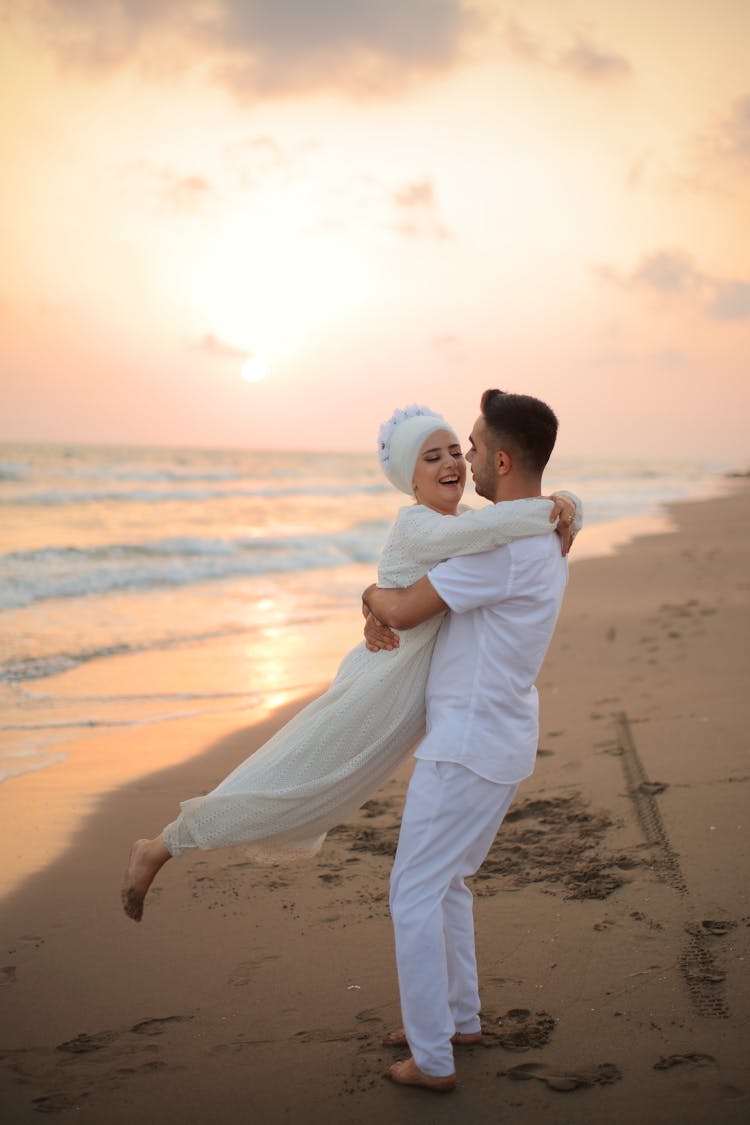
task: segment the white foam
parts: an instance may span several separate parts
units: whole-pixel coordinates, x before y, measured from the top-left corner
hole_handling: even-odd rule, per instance
[[[38,757],[35,761],[27,760],[22,763],[19,761],[18,765],[14,765],[5,760],[11,755],[3,755],[0,759],[0,783],[4,782],[17,777],[53,766],[67,760],[68,755],[63,753],[54,753]]]
[[[120,590],[139,590],[163,586],[182,586],[248,576],[339,567],[354,563],[376,563],[387,529],[386,522],[371,521],[343,531],[309,536],[225,539],[182,537],[136,543],[118,543],[86,548],[50,547],[32,551],[13,552],[0,557],[0,609],[18,608],[49,599],[90,597]]]
[[[0,496],[0,504],[16,506],[47,507],[68,506],[88,504],[128,503],[132,504],[197,503],[220,500],[230,501],[237,500],[278,499],[309,496],[340,497],[389,493],[390,485],[378,483],[336,486],[280,487],[267,486],[219,489],[214,488],[148,489],[69,489],[59,488],[36,491],[32,489],[20,490],[12,495]]]

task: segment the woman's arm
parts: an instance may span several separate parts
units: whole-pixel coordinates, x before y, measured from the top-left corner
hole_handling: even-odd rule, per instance
[[[550,520],[553,503],[540,497],[490,504],[481,509],[464,511],[455,517],[441,515],[422,505],[402,510],[399,516],[399,530],[405,550],[417,562],[430,566],[449,557],[483,552],[519,538],[549,533],[555,529]],[[580,503],[572,494],[566,493],[576,504],[576,523],[579,519]]]

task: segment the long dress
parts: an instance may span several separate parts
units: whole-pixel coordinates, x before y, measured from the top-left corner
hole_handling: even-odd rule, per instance
[[[400,633],[400,646],[392,651],[370,652],[362,642],[347,654],[328,690],[305,708],[241,764],[209,794],[182,802],[180,816],[163,830],[162,837],[170,853],[178,856],[187,847],[210,849],[250,844],[250,854],[260,861],[283,861],[319,851],[327,831],[350,816],[403,762],[424,728],[426,682],[434,644],[443,614]],[[520,537],[551,533],[551,502],[534,497],[463,511],[456,517],[444,516],[420,504],[401,509],[380,556],[377,584],[384,587],[407,587],[421,578],[436,563],[452,556],[482,552]]]

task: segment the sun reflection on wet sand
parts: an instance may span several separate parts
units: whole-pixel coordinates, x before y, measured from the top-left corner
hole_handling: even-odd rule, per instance
[[[145,653],[109,658],[44,681],[44,691],[76,703],[80,715],[82,699],[107,698],[109,708],[122,695],[132,726],[75,728],[75,737],[54,747],[62,759],[46,768],[11,778],[0,785],[0,895],[5,895],[32,874],[57,858],[101,797],[140,778],[147,787],[149,774],[196,757],[226,735],[253,727],[286,706],[324,690],[345,652],[361,638],[361,619],[352,613],[347,620],[337,616],[301,627],[281,627],[275,637],[265,637],[262,647],[236,636],[166,653]],[[144,700],[159,698],[161,711],[138,722],[138,695]],[[138,823],[138,806],[133,807],[133,835],[161,828]],[[180,800],[195,794],[174,793],[175,811]],[[247,746],[255,748],[251,729],[247,731]],[[206,776],[205,784],[208,789],[219,779]]]

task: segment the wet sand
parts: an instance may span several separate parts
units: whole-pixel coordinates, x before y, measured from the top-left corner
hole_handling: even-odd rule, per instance
[[[542,721],[538,770],[523,787],[474,886],[486,1041],[457,1053],[459,1088],[447,1097],[393,1087],[381,1075],[395,1054],[379,1045],[384,1032],[400,1024],[386,886],[409,765],[348,823],[332,833],[318,858],[298,867],[257,868],[237,849],[169,863],[160,876],[140,927],[119,912],[119,882],[131,837],[156,831],[173,816],[178,798],[206,791],[298,705],[242,730],[236,715],[152,726],[88,740],[80,771],[117,760],[126,739],[138,738],[140,753],[161,752],[163,768],[115,788],[81,816],[80,798],[50,770],[14,780],[1,829],[7,868],[35,842],[46,864],[2,900],[0,1100],[3,1122],[34,1122],[42,1112],[81,1122],[261,1122],[504,1121],[566,1125],[744,1122],[750,1112],[747,1064],[750,1023],[750,904],[748,900],[748,636],[750,624],[750,488],[740,483],[729,497],[674,506],[675,532],[641,538],[609,558],[577,561],[557,635],[541,675]],[[195,746],[196,756],[171,766],[168,743]],[[63,811],[78,800],[76,830]]]

